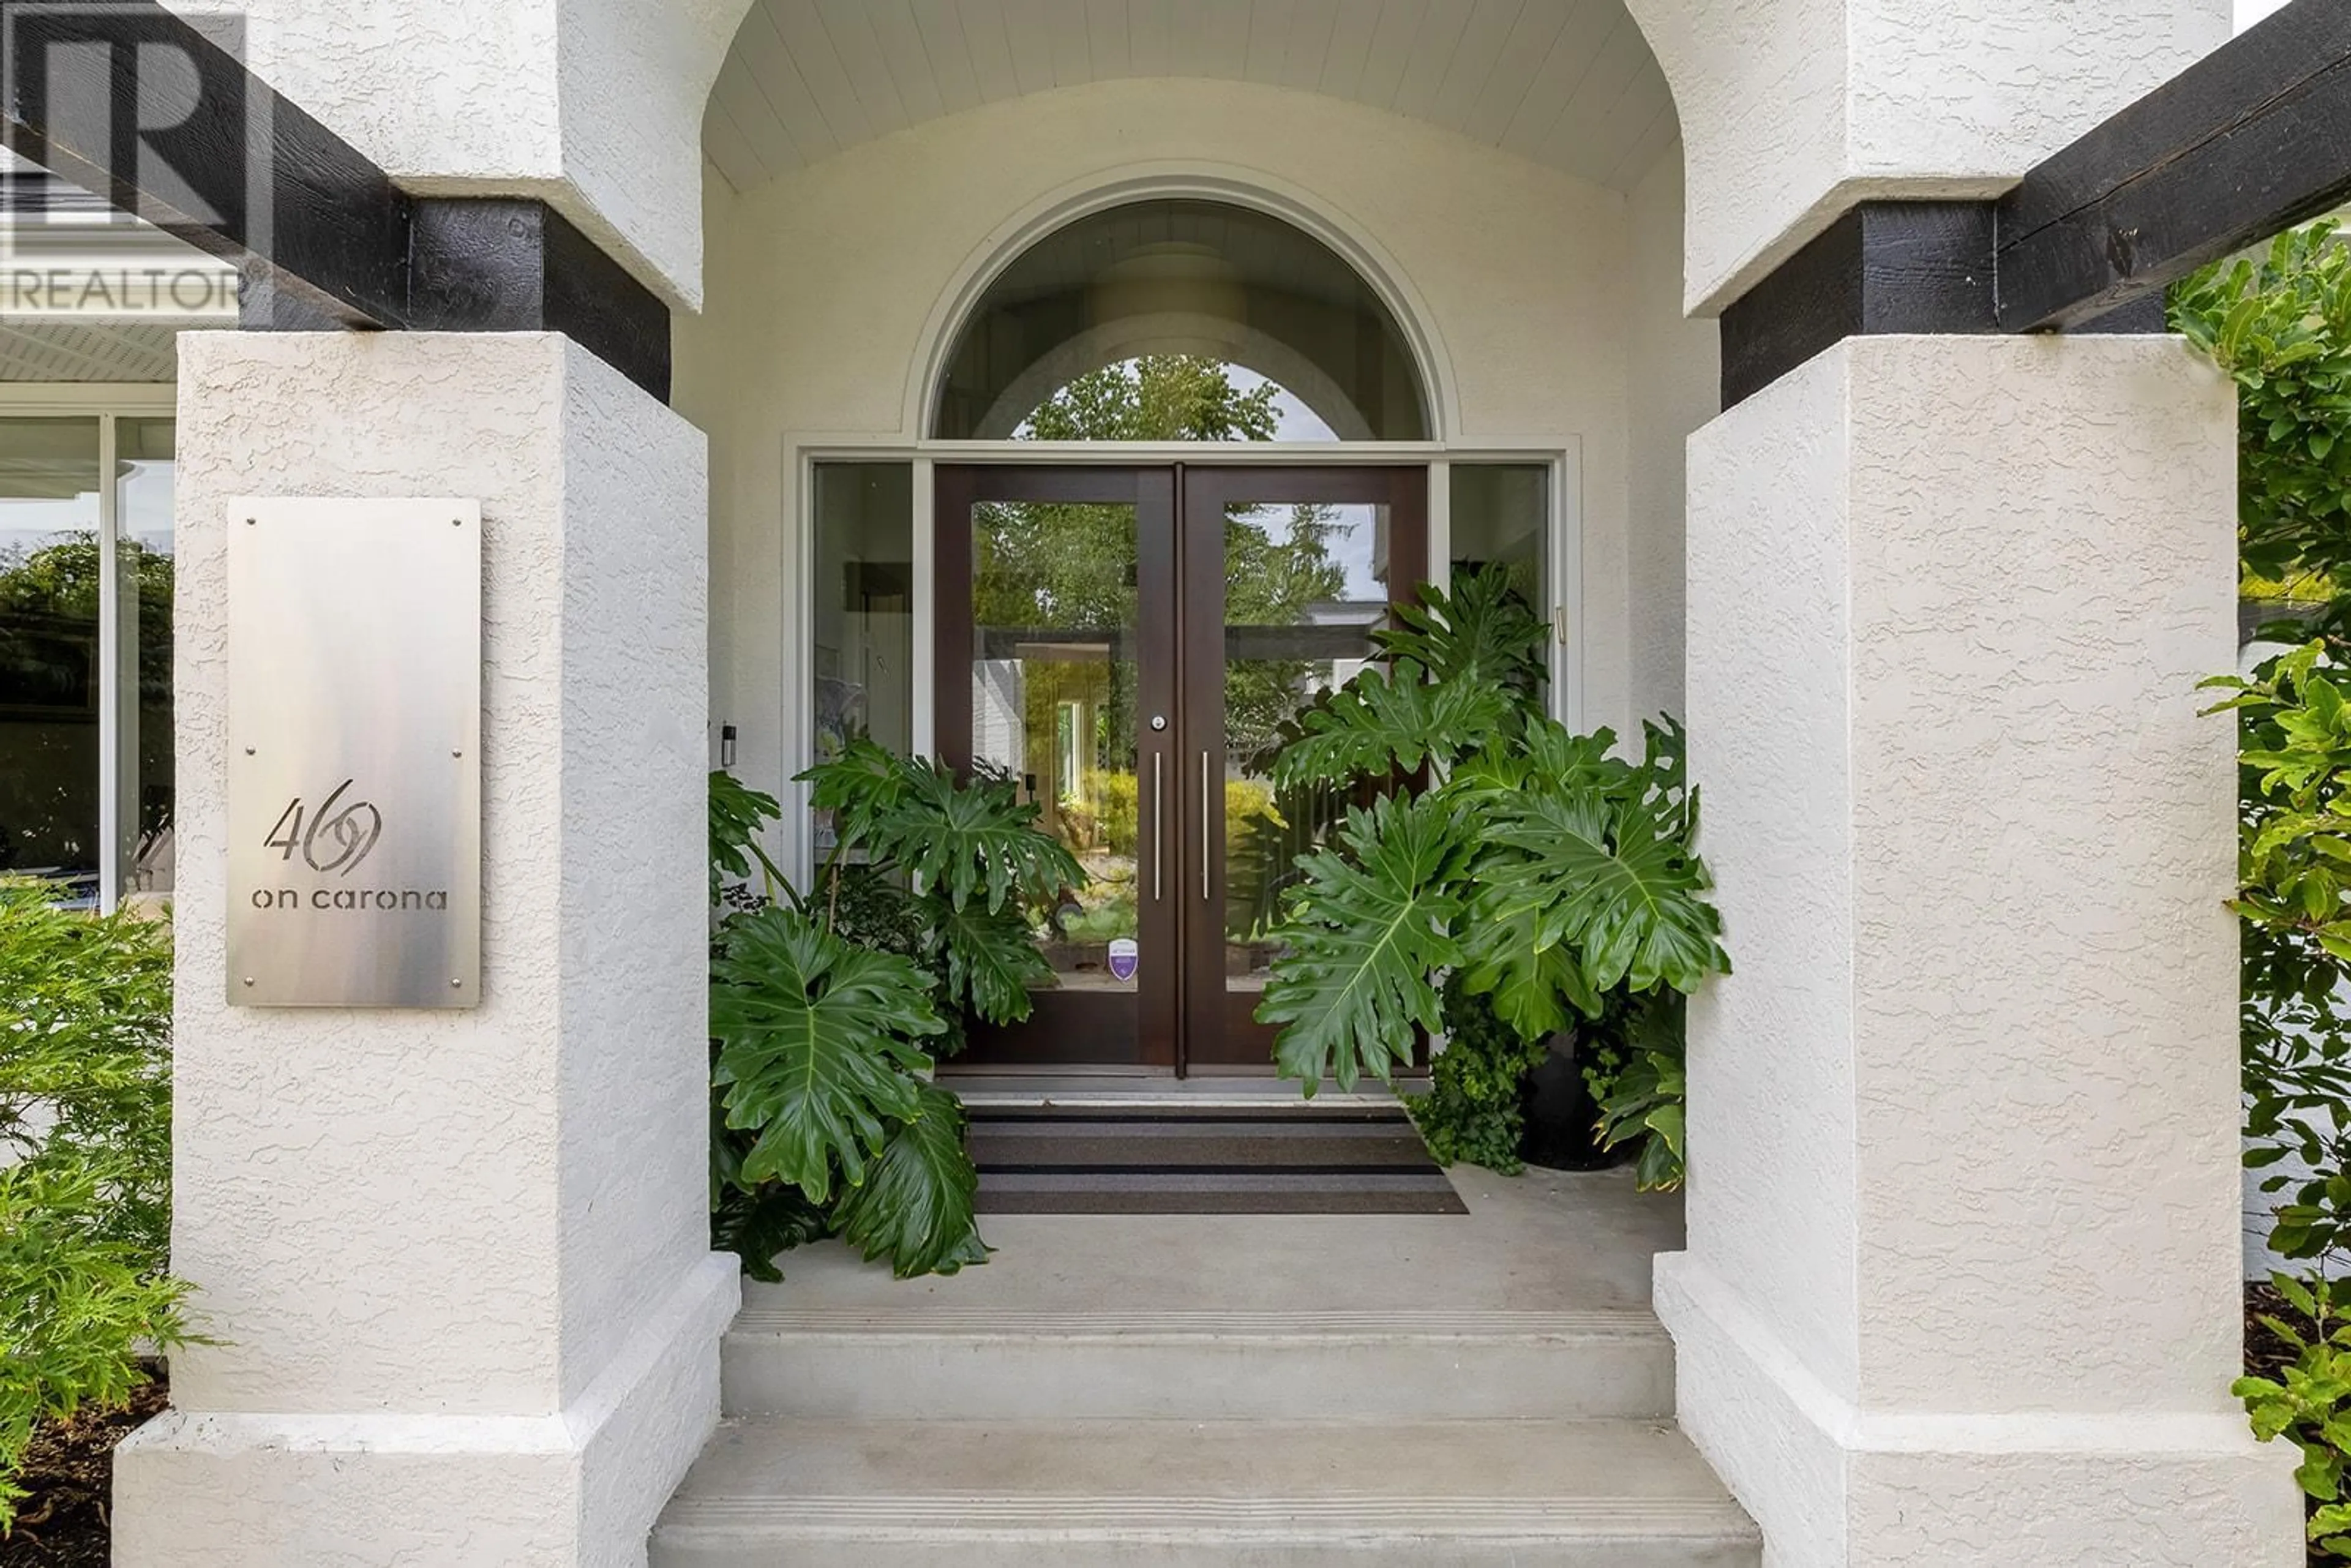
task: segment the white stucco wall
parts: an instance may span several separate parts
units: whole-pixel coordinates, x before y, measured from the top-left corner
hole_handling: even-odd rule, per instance
[[[1636,316],[1627,198],[1421,122],[1350,103],[1246,83],[1133,79],[1065,89],[989,105],[862,144],[742,196],[710,182],[708,312],[678,324],[677,406],[710,434],[713,463],[714,717],[739,725],[741,770],[762,788],[780,783],[792,754],[780,676],[799,660],[786,523],[798,507],[792,454],[802,444],[912,442],[936,338],[953,329],[956,293],[1011,256],[1028,226],[1103,189],[1182,177],[1290,203],[1362,250],[1398,297],[1436,361],[1439,425],[1447,441],[1486,450],[1580,448],[1585,722],[1625,727],[1633,716],[1635,643],[1628,549],[1631,423],[1625,368]],[[1685,418],[1710,328],[1678,335],[1666,326],[1673,251],[1650,256],[1649,347],[1694,356],[1656,395]],[[1670,606],[1668,546],[1644,557],[1643,605]],[[1653,245],[1663,246],[1674,189],[1663,183],[1646,194]],[[1656,666],[1679,660],[1677,632],[1643,655],[1657,694]],[[1652,453],[1652,517],[1678,508]]]
[[[2224,379],[2175,339],[1863,338],[1834,348],[1714,422],[1691,443],[1688,602],[1693,769],[1708,792],[1705,836],[1738,968],[1692,1005],[1689,1249],[1659,1260],[1658,1304],[1677,1341],[1683,1422],[1763,1526],[1775,1563],[2278,1565],[2298,1561],[2288,1455],[2255,1448],[2228,1392],[2239,1353],[2235,929],[2222,903],[2232,883],[2232,731],[2199,712],[2195,683],[2233,654],[2234,400]]]
[[[1705,218],[1692,232],[1687,284],[1690,306],[1715,313],[1855,202],[1873,197],[1974,198],[2001,193],[2027,169],[2226,41],[2231,31],[2231,0],[1626,0],[1674,89],[1689,154],[1691,204]]]
[[[1683,311],[1679,266],[1684,246],[1683,150],[1677,143],[1635,187],[1630,203],[1631,298],[1627,369],[1628,450],[1627,619],[1631,644],[1630,706],[1635,719],[1685,713],[1685,532],[1687,444],[1689,434],[1712,419],[1720,408],[1719,331],[1713,319],[1687,318]]]

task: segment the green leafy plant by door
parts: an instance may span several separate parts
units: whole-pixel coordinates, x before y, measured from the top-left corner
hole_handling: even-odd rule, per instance
[[[1278,1025],[1277,1066],[1311,1092],[1326,1079],[1350,1090],[1366,1074],[1386,1081],[1412,1061],[1420,1039],[1458,1023],[1454,1041],[1472,1056],[1437,1071],[1434,1092],[1416,1112],[1439,1155],[1496,1155],[1513,1132],[1508,1090],[1542,1040],[1604,1018],[1611,999],[1687,994],[1729,967],[1707,871],[1695,848],[1699,802],[1686,779],[1679,727],[1649,725],[1640,761],[1617,758],[1611,731],[1578,736],[1541,713],[1542,627],[1495,570],[1467,574],[1450,595],[1430,586],[1377,638],[1391,664],[1370,668],[1307,712],[1273,762],[1280,797],[1334,791],[1350,800],[1331,841],[1304,856],[1273,936],[1281,946],[1258,1018]],[[1684,1153],[1680,1038],[1677,1030],[1646,1034],[1606,1088],[1604,1138],[1611,1145],[1639,1143],[1641,1180],[1656,1187],[1679,1181]]]
[[[713,1236],[757,1278],[777,1279],[776,1253],[825,1235],[839,1235],[870,1259],[888,1258],[899,1276],[952,1272],[987,1258],[972,1213],[977,1178],[965,1148],[961,1103],[933,1081],[936,1060],[959,1049],[968,1019],[1010,1024],[1029,1016],[1031,986],[1050,980],[1050,968],[1030,936],[1032,915],[1085,880],[1083,871],[1003,779],[958,780],[946,769],[860,739],[800,778],[834,826],[834,847],[808,891],[796,890],[758,850],[757,833],[780,807],[723,773],[713,775],[711,821],[714,889],[759,871],[764,889],[722,915],[713,939]]]
[[[190,1287],[168,1274],[171,1146],[171,941],[168,928],[131,915],[90,915],[57,907],[54,886],[28,879],[0,878],[0,1537],[9,1533],[23,1491],[16,1480],[35,1427],[89,1408],[120,1409],[147,1379],[143,1358],[190,1340],[184,1303]]]

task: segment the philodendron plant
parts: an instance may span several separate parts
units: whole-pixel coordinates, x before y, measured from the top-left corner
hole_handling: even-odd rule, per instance
[[[1082,869],[1001,779],[963,782],[932,762],[900,758],[862,738],[800,778],[836,828],[834,847],[809,891],[797,890],[758,849],[756,834],[779,806],[722,773],[712,776],[713,899],[725,909],[726,879],[764,875],[765,894],[735,897],[715,930],[712,979],[714,1239],[758,1278],[777,1279],[776,1252],[835,1233],[872,1259],[887,1255],[899,1276],[951,1272],[987,1259],[972,1214],[977,1177],[966,1150],[961,1103],[933,1080],[936,1058],[959,1049],[967,1016],[1004,1024],[1029,1015],[1030,986],[1047,968],[1029,936],[1029,912],[1084,881]]]
[[[1640,1144],[1638,1178],[1648,1187],[1677,1185],[1682,1173],[1684,1078],[1677,1001],[1729,966],[1707,870],[1695,850],[1698,792],[1686,781],[1680,728],[1649,724],[1640,761],[1616,757],[1611,731],[1577,736],[1541,713],[1544,632],[1495,570],[1466,575],[1452,596],[1429,586],[1377,636],[1387,658],[1307,712],[1273,766],[1281,795],[1342,791],[1351,802],[1332,842],[1299,860],[1302,881],[1289,894],[1259,1021],[1278,1024],[1277,1065],[1311,1094],[1326,1079],[1351,1090],[1364,1073],[1386,1080],[1411,1063],[1422,1038],[1447,1030],[1446,992],[1479,1000],[1525,1046],[1611,1016],[1647,1020],[1617,1037],[1621,1060],[1601,1089],[1605,1145]],[[1423,1126],[1455,1117],[1442,1057]],[[1471,1134],[1464,1148],[1492,1147],[1494,1138]]]

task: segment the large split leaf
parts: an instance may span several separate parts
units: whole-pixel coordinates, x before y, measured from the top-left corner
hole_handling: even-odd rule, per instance
[[[766,873],[770,895],[787,882],[758,841],[764,824],[778,818],[781,809],[775,798],[747,787],[722,769],[708,775],[708,825],[711,900],[715,905],[721,896],[726,878],[748,879],[754,861]]]
[[[1534,614],[1506,568],[1490,566],[1457,573],[1449,592],[1426,583],[1419,586],[1418,603],[1399,604],[1390,612],[1395,624],[1374,632],[1373,640],[1389,657],[1415,662],[1437,684],[1468,681],[1494,685],[1530,703],[1539,697],[1548,675],[1543,656],[1551,628]]]
[[[1343,784],[1416,772],[1431,762],[1442,768],[1499,735],[1516,732],[1520,708],[1503,687],[1486,680],[1462,680],[1430,685],[1417,664],[1401,660],[1391,672],[1371,667],[1302,717],[1303,733],[1280,752],[1273,768],[1277,785],[1285,793],[1315,784]]]
[[[977,905],[958,909],[942,895],[933,894],[916,902],[925,926],[925,953],[935,959],[934,968],[944,976],[944,1000],[948,1007],[965,1007],[992,1024],[1008,1024],[1027,1019],[1034,1007],[1031,988],[1051,984],[1052,971],[1017,907],[993,911]]]
[[[835,841],[845,850],[862,848],[870,839],[876,821],[896,808],[906,793],[908,778],[905,761],[866,737],[852,737],[836,754],[798,776],[796,781],[810,785],[810,808],[832,815]]]
[[[954,1094],[935,1086],[924,1087],[914,1115],[895,1124],[866,1185],[845,1195],[835,1217],[841,1236],[871,1260],[887,1254],[899,1279],[931,1273],[952,1274],[966,1265],[986,1262],[988,1249],[979,1238],[973,1215],[978,1176],[966,1149],[964,1112]]]
[[[1613,754],[1617,737],[1607,727],[1580,736],[1553,720],[1537,719],[1507,745],[1487,747],[1459,760],[1450,772],[1451,790],[1466,796],[1462,809],[1480,813],[1509,808],[1509,799],[1531,789],[1599,789],[1613,793],[1639,792],[1644,787],[1635,767]]]
[[[757,1130],[758,1138],[742,1161],[737,1180],[747,1186],[772,1178],[790,1182],[820,1205],[831,1196],[835,1166],[852,1187],[864,1181],[868,1160],[883,1147],[889,1124],[915,1115],[917,1075],[932,1066],[920,1042],[946,1032],[930,998],[928,978],[908,959],[856,947],[796,910],[772,906],[735,919],[713,970],[712,1028],[721,1045],[713,1080],[723,1091],[728,1127]]]
[[[931,760],[896,758],[868,741],[856,741],[839,758],[803,775],[816,786],[811,802],[837,812],[843,841],[853,841],[875,861],[892,863],[910,876],[917,892],[938,892],[958,911],[978,904],[992,912],[1051,899],[1064,889],[1084,885],[1087,874],[1061,842],[1037,830],[1037,806],[1020,801],[1010,780],[985,775],[967,781]]]
[[[1371,809],[1351,808],[1335,848],[1319,852],[1300,862],[1306,880],[1284,934],[1290,946],[1277,958],[1257,1019],[1286,1026],[1276,1042],[1276,1060],[1283,1075],[1302,1082],[1310,1096],[1326,1077],[1351,1090],[1365,1071],[1384,1079],[1412,1061],[1418,1030],[1442,1028],[1435,973],[1461,962],[1461,950],[1453,934],[1463,909],[1458,881],[1467,853],[1447,801],[1433,798],[1417,800],[1380,800]]]
[[[1578,953],[1547,930],[1542,909],[1525,901],[1509,902],[1487,887],[1476,895],[1464,940],[1466,960],[1462,978],[1468,993],[1487,998],[1496,1014],[1525,1040],[1541,1040],[1570,1029],[1576,1015],[1597,1016],[1602,1006],[1600,993],[1588,982]]]
[[[1531,944],[1480,946],[1479,961],[1507,972],[1521,955],[1534,956],[1562,944],[1576,952],[1585,985],[1594,994],[1625,984],[1637,992],[1662,984],[1686,993],[1729,965],[1719,940],[1720,917],[1702,895],[1710,884],[1704,865],[1679,837],[1664,831],[1667,807],[1655,798],[1615,796],[1601,789],[1567,788],[1521,792],[1483,831],[1488,843],[1515,853],[1489,856],[1481,867],[1480,920],[1513,926],[1532,921]]]

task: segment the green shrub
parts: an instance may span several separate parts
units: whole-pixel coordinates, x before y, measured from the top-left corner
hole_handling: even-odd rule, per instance
[[[1101,827],[1106,849],[1113,856],[1132,857],[1138,852],[1140,810],[1139,778],[1134,772],[1124,770],[1089,770],[1084,777],[1092,799],[1100,803]]]
[[[1545,1039],[1526,1040],[1497,1016],[1490,998],[1472,993],[1458,972],[1444,984],[1442,1003],[1447,1044],[1432,1061],[1428,1092],[1408,1099],[1407,1105],[1433,1156],[1442,1165],[1468,1162],[1509,1176],[1524,1169],[1519,1152],[1524,1125],[1524,1080],[1550,1051]]]
[[[2241,1033],[2246,1165],[2263,1171],[2262,1190],[2283,1196],[2270,1243],[2303,1272],[2275,1281],[2289,1302],[2312,1321],[2308,1334],[2266,1318],[2297,1353],[2278,1378],[2245,1377],[2235,1385],[2263,1440],[2286,1436],[2302,1447],[2313,1558],[2351,1559],[2351,1511],[2341,1493],[2346,1455],[2351,1455],[2351,1337],[2329,1325],[2338,1274],[2351,1259],[2351,1028],[2344,1008],[2351,985],[2351,691],[2340,674],[2351,647],[2351,601],[2335,586],[2351,580],[2351,259],[2330,220],[2280,235],[2263,256],[2213,266],[2173,291],[2171,321],[2236,382],[2240,398],[2240,580],[2252,597],[2322,602],[2314,621],[2264,635],[2303,644],[2261,664],[2251,678],[2216,677],[2240,726],[2240,861],[2235,909],[2241,920]]]
[[[2351,1452],[2351,1325],[2330,1327],[2335,1287],[2323,1281],[2308,1285],[2283,1275],[2273,1275],[2273,1283],[2304,1322],[2301,1325],[2275,1314],[2263,1314],[2262,1322],[2296,1354],[2275,1378],[2248,1375],[2236,1380],[2231,1389],[2246,1405],[2255,1436],[2264,1443],[2284,1436],[2304,1454],[2295,1476],[2312,1504],[2308,1511],[2307,1534],[2314,1556],[2351,1559],[2351,1503],[2346,1500],[2346,1452]]]
[[[14,1482],[36,1424],[69,1417],[84,1407],[120,1408],[146,1379],[142,1356],[190,1340],[182,1305],[189,1287],[169,1276],[171,949],[168,928],[129,915],[93,916],[57,908],[44,883],[0,878],[0,1533],[5,1533],[24,1494]]]
[[[2234,379],[2240,391],[2240,554],[2247,574],[2275,582],[2342,580],[2336,574],[2351,559],[2351,258],[2330,219],[2279,235],[2262,256],[2233,260],[2208,268],[2174,289],[2170,322]]]

